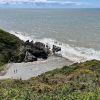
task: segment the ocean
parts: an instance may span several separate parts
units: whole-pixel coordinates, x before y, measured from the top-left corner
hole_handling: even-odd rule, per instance
[[[24,40],[30,39],[31,40],[36,41],[40,41],[47,44],[52,47],[53,43],[54,44],[61,47],[61,52],[58,52],[62,55],[61,56],[72,61],[77,62],[95,59],[100,60],[100,9],[0,9],[0,28],[12,33],[13,34],[19,37]]]

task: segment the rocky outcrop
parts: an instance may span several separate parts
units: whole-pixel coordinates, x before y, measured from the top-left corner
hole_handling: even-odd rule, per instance
[[[38,58],[47,59],[48,57],[48,53],[46,52],[47,50],[45,49],[48,49],[44,46],[46,45],[40,42],[31,43],[34,41],[32,41],[28,43],[28,41],[25,42],[25,47],[26,51],[27,51],[33,55]],[[26,44],[26,42],[27,42],[27,43]]]
[[[52,50],[51,52],[50,49],[49,46],[44,44],[45,43],[39,42],[35,42],[35,44],[32,40],[31,43],[28,39],[24,44],[25,45],[21,46],[20,51],[18,55],[11,58],[11,61],[14,62],[20,62],[18,63],[23,62],[31,62],[36,61],[39,59],[37,58],[47,59],[50,54],[52,51],[53,53],[54,55],[55,53],[56,52],[61,51],[61,48],[57,46],[53,45]]]
[[[47,59],[48,57],[51,53],[52,52],[54,54],[59,51],[61,50],[61,48],[57,46],[53,45],[53,46],[50,50],[50,47],[41,42],[35,42],[31,41],[31,42],[28,40],[25,42],[21,40],[17,37],[9,33],[2,30],[0,30],[0,64],[1,66],[4,62],[4,64],[8,62],[13,62],[17,63],[26,62],[31,62],[36,61],[39,59],[37,58]]]
[[[24,62],[30,62],[37,61],[37,58],[33,55],[27,51],[25,55]]]
[[[61,51],[61,48],[55,45],[53,45],[52,51],[54,54],[59,51]]]
[[[16,63],[17,61],[18,63],[23,62],[31,62],[36,61],[39,59],[37,58],[47,59],[49,54],[48,49],[47,51],[47,47],[44,46],[46,45],[40,42],[35,42],[34,44],[32,40],[30,43],[28,39],[24,44],[24,45],[20,47],[20,52],[16,55],[12,56],[11,60],[9,61],[14,62]]]

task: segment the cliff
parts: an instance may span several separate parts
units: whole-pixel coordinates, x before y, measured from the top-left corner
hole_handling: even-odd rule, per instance
[[[0,29],[0,66],[1,66],[7,63],[12,56],[19,52],[20,47],[23,43],[24,42],[17,37],[11,34]],[[2,69],[1,67],[0,69]]]

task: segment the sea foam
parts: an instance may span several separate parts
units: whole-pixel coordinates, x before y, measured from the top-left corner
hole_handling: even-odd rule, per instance
[[[93,48],[89,48],[79,47],[71,46],[68,44],[62,43],[58,41],[57,41],[54,39],[45,38],[40,40],[38,41],[40,41],[47,44],[52,48],[53,44],[54,45],[61,47],[61,52],[58,53],[62,55],[62,57],[63,57],[72,61],[77,62],[83,62],[89,60],[94,60],[92,59],[100,60],[100,51],[94,50]]]
[[[21,32],[10,31],[10,33],[18,37],[22,40],[24,41],[29,40],[31,41],[32,40],[31,37],[23,35]]]
[[[61,47],[61,51],[57,53],[59,54],[63,57],[72,61],[77,62],[83,62],[89,60],[94,60],[92,59],[100,60],[100,53],[99,49],[98,51],[92,48],[88,48],[80,47],[72,46],[68,44],[62,43],[54,39],[47,38],[39,39],[33,38],[33,40],[31,37],[22,35],[21,32],[17,32],[11,31],[10,33],[18,37],[24,41],[29,40],[31,41],[32,39],[34,42],[38,41],[46,44],[52,49],[52,46],[55,45]]]

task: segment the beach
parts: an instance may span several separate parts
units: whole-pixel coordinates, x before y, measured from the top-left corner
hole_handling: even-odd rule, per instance
[[[64,58],[53,56],[51,57],[50,57],[46,60],[32,62],[24,63],[11,63],[7,65],[6,65],[8,69],[6,70],[6,74],[2,76],[0,76],[0,79],[5,79],[9,78],[14,79],[18,79],[27,80],[31,78],[31,77],[35,77],[44,73],[48,71],[50,71],[58,68],[62,68],[64,66],[70,65],[74,62],[68,60]]]

